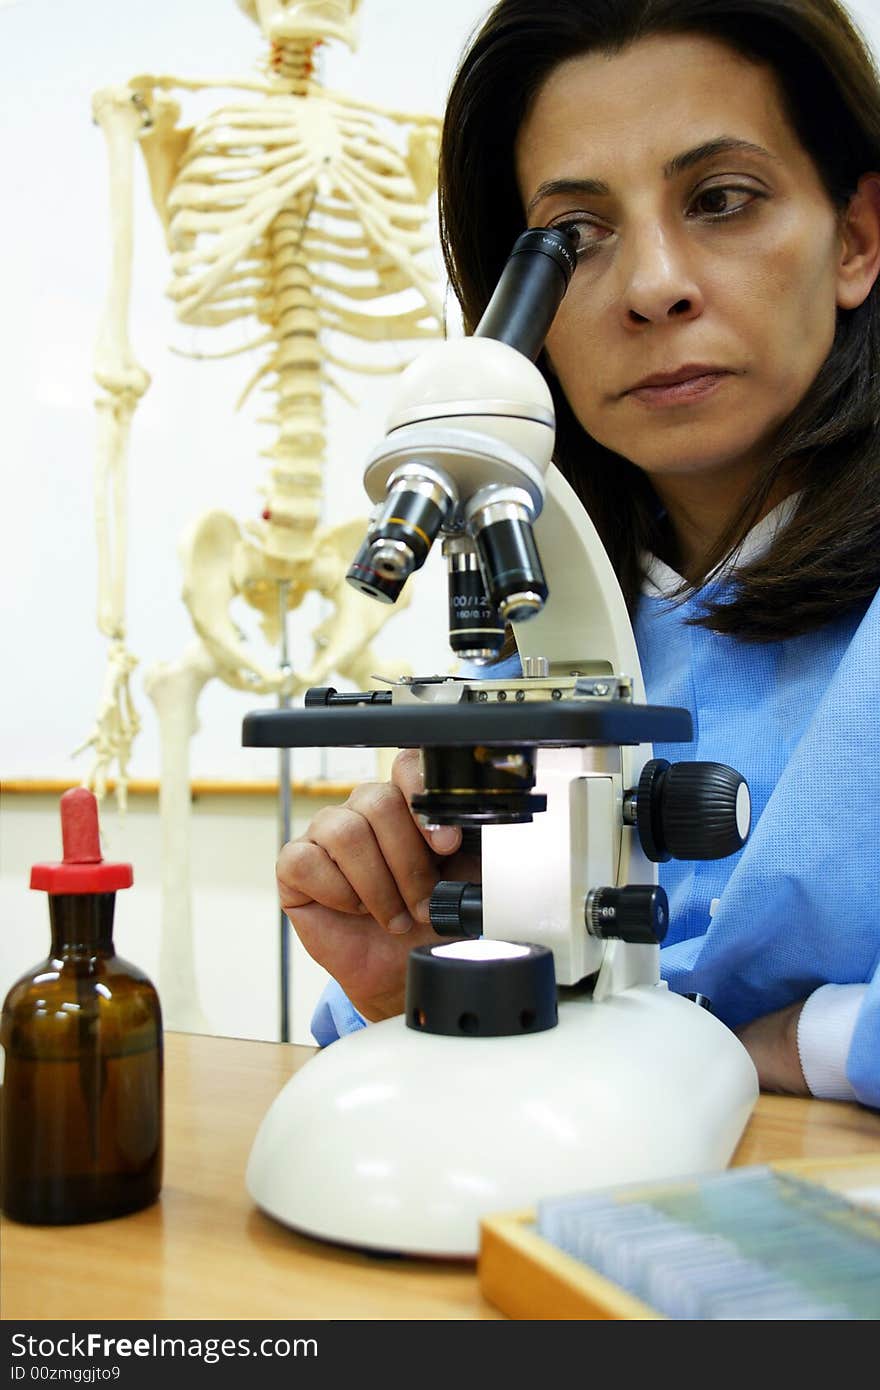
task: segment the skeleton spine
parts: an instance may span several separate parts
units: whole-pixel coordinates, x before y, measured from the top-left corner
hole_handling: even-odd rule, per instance
[[[314,74],[316,62],[316,51],[320,46],[319,41],[309,40],[288,40],[272,42],[268,66],[270,73],[277,78],[283,80],[285,89],[296,95],[305,95],[307,87]]]
[[[265,550],[280,559],[296,560],[305,558],[311,553],[313,534],[320,521],[322,473],[326,441],[325,437],[322,386],[319,306],[315,296],[313,278],[302,245],[311,199],[306,193],[277,216],[268,233],[268,258],[271,269],[270,298],[264,314],[278,344],[274,354],[276,409],[271,421],[278,427],[275,442],[262,453],[273,460],[264,515],[266,521]]]

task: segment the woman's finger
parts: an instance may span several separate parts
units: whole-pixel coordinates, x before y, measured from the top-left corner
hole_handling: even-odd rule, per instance
[[[281,907],[285,912],[315,902],[344,913],[361,914],[367,911],[353,887],[334,861],[320,845],[310,840],[299,839],[283,846],[276,865],[276,876]]]
[[[345,806],[324,809],[315,816],[306,837],[324,850],[347,881],[358,900],[383,927],[395,934],[411,930],[413,922],[396,880],[386,860],[371,822],[353,804],[357,797],[363,805],[365,788],[357,788]],[[416,833],[398,792],[393,791],[397,806],[396,824],[415,839]],[[370,784],[383,787],[388,784]]]
[[[428,923],[428,900],[439,877],[436,860],[422,831],[413,818],[411,810],[400,788],[391,783],[363,784],[355,790],[349,800],[351,808],[362,814],[371,827],[379,849],[408,912],[413,921]]]
[[[413,797],[424,792],[424,780],[420,750],[416,749],[405,749],[398,754],[392,767],[391,780],[400,790],[410,809]],[[418,812],[410,810],[423,838],[435,854],[445,855],[454,853],[461,845],[461,830],[454,826],[431,827],[430,822]]]

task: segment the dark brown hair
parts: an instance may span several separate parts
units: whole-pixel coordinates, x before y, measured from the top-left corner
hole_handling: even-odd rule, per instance
[[[514,239],[526,225],[514,171],[514,140],[533,97],[552,69],[568,58],[594,50],[614,52],[647,35],[697,33],[725,42],[743,56],[771,66],[781,87],[790,120],[836,207],[845,208],[863,174],[880,170],[880,81],[867,45],[837,0],[500,0],[470,44],[451,89],[445,117],[440,162],[440,221],[446,266],[469,332],[477,325]],[[876,283],[863,306],[839,313],[833,347],[805,398],[779,431],[761,476],[705,563],[701,581],[742,541],[785,468],[802,492],[794,517],[762,556],[739,570],[733,599],[706,606],[700,623],[750,640],[775,640],[814,629],[855,605],[866,605],[880,584],[880,285]],[[588,509],[611,559],[632,612],[642,581],[641,554],[663,548],[657,498],[644,472],[594,441],[578,423],[554,376],[540,359],[558,413],[555,461]]]

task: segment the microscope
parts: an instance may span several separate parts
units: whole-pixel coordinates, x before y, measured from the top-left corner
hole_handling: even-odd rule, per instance
[[[402,373],[385,437],[366,460],[364,484],[373,506],[367,535],[349,570],[349,582],[378,601],[392,603],[439,538],[448,566],[450,648],[475,674],[410,678],[367,692],[308,691],[304,708],[257,711],[244,719],[243,742],[252,746],[418,747],[421,751],[425,787],[412,809],[434,825],[457,825],[481,846],[481,882],[438,882],[429,907],[438,942],[410,952],[404,1015],[369,1026],[327,1047],[293,1076],[268,1110],[252,1148],[245,1182],[256,1204],[277,1220],[309,1235],[366,1248],[416,1255],[474,1257],[482,1218],[490,1213],[528,1208],[543,1198],[626,1182],[682,1177],[726,1167],[758,1096],[757,1074],[743,1046],[701,1000],[674,995],[660,979],[659,958],[669,908],[655,865],[669,859],[715,859],[737,852],[748,835],[750,807],[746,781],[727,765],[654,759],[652,742],[687,742],[693,735],[688,711],[647,705],[634,637],[617,579],[589,516],[552,462],[555,422],[550,390],[534,363],[577,263],[568,233],[539,227],[519,236],[475,334],[429,348]],[[509,627],[514,633],[523,674],[510,678],[492,670]]]

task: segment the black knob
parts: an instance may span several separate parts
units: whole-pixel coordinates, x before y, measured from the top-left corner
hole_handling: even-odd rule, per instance
[[[374,704],[392,704],[393,696],[390,690],[339,692],[333,687],[312,687],[305,692],[304,703],[306,708],[334,706],[358,706]]]
[[[585,920],[588,931],[593,935],[605,938],[620,939],[632,944],[659,944],[665,938],[669,919],[668,898],[662,887],[651,885],[629,885],[622,887],[607,887],[591,890],[585,900]]]
[[[654,862],[665,862],[671,858],[682,860],[714,860],[736,853],[745,843],[749,832],[751,808],[748,785],[742,776],[727,765],[710,762],[683,762],[671,765],[663,759],[653,759],[644,765],[636,794],[635,821],[645,855]]]
[[[441,881],[436,885],[429,902],[430,925],[439,936],[478,937],[482,935],[482,889],[480,884],[452,881]]]
[[[313,687],[306,690],[304,698],[304,705],[306,708],[315,707],[324,707],[330,704],[337,693],[336,689],[332,687]]]

